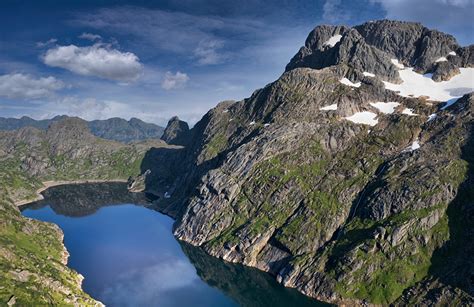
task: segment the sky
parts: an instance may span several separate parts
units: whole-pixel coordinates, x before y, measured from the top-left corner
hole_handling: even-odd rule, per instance
[[[0,102],[0,117],[20,117],[26,115],[38,120],[64,114],[81,117],[88,120],[115,117],[129,118],[135,117],[164,126],[170,117],[176,115],[194,125],[211,107],[224,100],[239,100],[250,96],[252,92],[277,79],[283,72],[285,66],[303,44],[309,32],[316,26],[322,24],[358,25],[366,21],[384,18],[422,22],[425,26],[453,34],[462,46],[474,43],[474,0],[238,0],[182,0],[142,1],[107,0],[58,1],[46,0],[39,1],[1,0],[0,5]]]

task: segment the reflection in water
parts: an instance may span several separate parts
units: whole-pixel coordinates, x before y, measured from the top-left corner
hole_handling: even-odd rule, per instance
[[[82,286],[88,294],[110,306],[307,306],[320,306],[321,304],[304,296],[293,290],[285,288],[275,282],[273,278],[265,273],[238,265],[226,263],[204,253],[201,249],[185,244],[179,244],[172,234],[171,229],[173,221],[168,216],[129,203],[146,205],[147,201],[145,195],[127,193],[124,184],[92,184],[63,186],[51,188],[44,193],[45,199],[23,209],[23,215],[58,224],[65,233],[65,244],[70,254],[69,265],[86,277]],[[109,207],[118,204],[122,206]]]
[[[201,249],[188,244],[181,242],[184,253],[188,256],[191,262],[195,266],[199,277],[208,284],[218,288],[234,300],[241,306],[270,306],[274,307],[299,306],[329,306],[329,305],[309,298],[301,294],[294,289],[286,288],[276,282],[273,277],[256,269],[237,264],[229,263],[208,255]]]
[[[90,215],[94,213],[102,207],[130,203],[128,204],[147,205],[150,201],[144,193],[132,193],[127,190],[127,183],[115,182],[113,183],[93,183],[66,185],[52,187],[42,192],[44,199],[24,206],[20,209],[38,209],[49,205],[55,213],[66,216],[73,217],[80,217]]]

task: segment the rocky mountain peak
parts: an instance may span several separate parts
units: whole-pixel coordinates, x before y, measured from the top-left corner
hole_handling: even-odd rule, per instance
[[[47,132],[51,134],[64,133],[73,133],[79,136],[91,135],[88,127],[87,122],[79,118],[73,117],[69,117],[60,120],[52,122],[48,127]]]
[[[327,25],[317,26],[309,35],[304,45],[286,67],[286,71],[299,67],[306,67],[318,69],[340,64],[346,64],[357,71],[374,73],[386,81],[399,82],[399,75],[397,70],[401,64],[412,67],[419,73],[432,73],[434,81],[448,80],[459,72],[459,67],[474,66],[471,54],[472,47],[460,47],[453,36],[434,30],[429,29],[418,23],[387,20],[379,20],[365,23],[351,28],[343,26],[331,26]]]
[[[95,138],[90,131],[86,121],[79,118],[67,117],[67,118],[57,121],[51,123],[46,131],[46,138],[51,145],[51,151],[55,154],[61,154],[75,150],[79,145],[86,147],[94,146],[93,145]]]
[[[185,145],[189,138],[189,134],[190,130],[188,124],[184,121],[180,120],[177,116],[173,116],[168,122],[167,126],[164,131],[163,136],[160,138],[169,144],[178,145]]]

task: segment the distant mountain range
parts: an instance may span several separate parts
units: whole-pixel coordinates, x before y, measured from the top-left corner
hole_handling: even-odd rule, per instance
[[[148,139],[160,139],[164,132],[164,128],[160,126],[151,123],[147,123],[137,118],[132,118],[128,121],[124,119],[115,117],[109,119],[88,121],[88,126],[92,134],[98,137],[102,138],[126,143]],[[37,120],[24,116],[18,119],[16,118],[4,118],[0,117],[0,130],[14,130],[26,127],[34,127],[43,130],[47,129],[51,123],[70,118],[67,116],[63,115],[61,116],[57,116],[51,119]]]

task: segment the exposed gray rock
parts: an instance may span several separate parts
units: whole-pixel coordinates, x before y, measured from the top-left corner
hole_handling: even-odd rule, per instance
[[[432,73],[435,81],[448,80],[459,72],[459,67],[465,67],[473,65],[471,46],[462,48],[457,43],[453,36],[435,30],[431,30],[418,23],[386,20],[369,22],[352,28],[336,26],[317,26],[309,35],[304,45],[286,67],[286,71],[299,67],[308,67],[318,69],[343,63],[361,72],[370,72],[385,80],[395,82],[399,81],[397,68],[390,59],[396,59],[406,66],[411,66],[421,73]],[[333,48],[324,44],[333,35],[343,35],[340,41]],[[450,58],[448,63],[435,61],[442,57]],[[460,52],[456,57],[448,54],[454,51]]]

